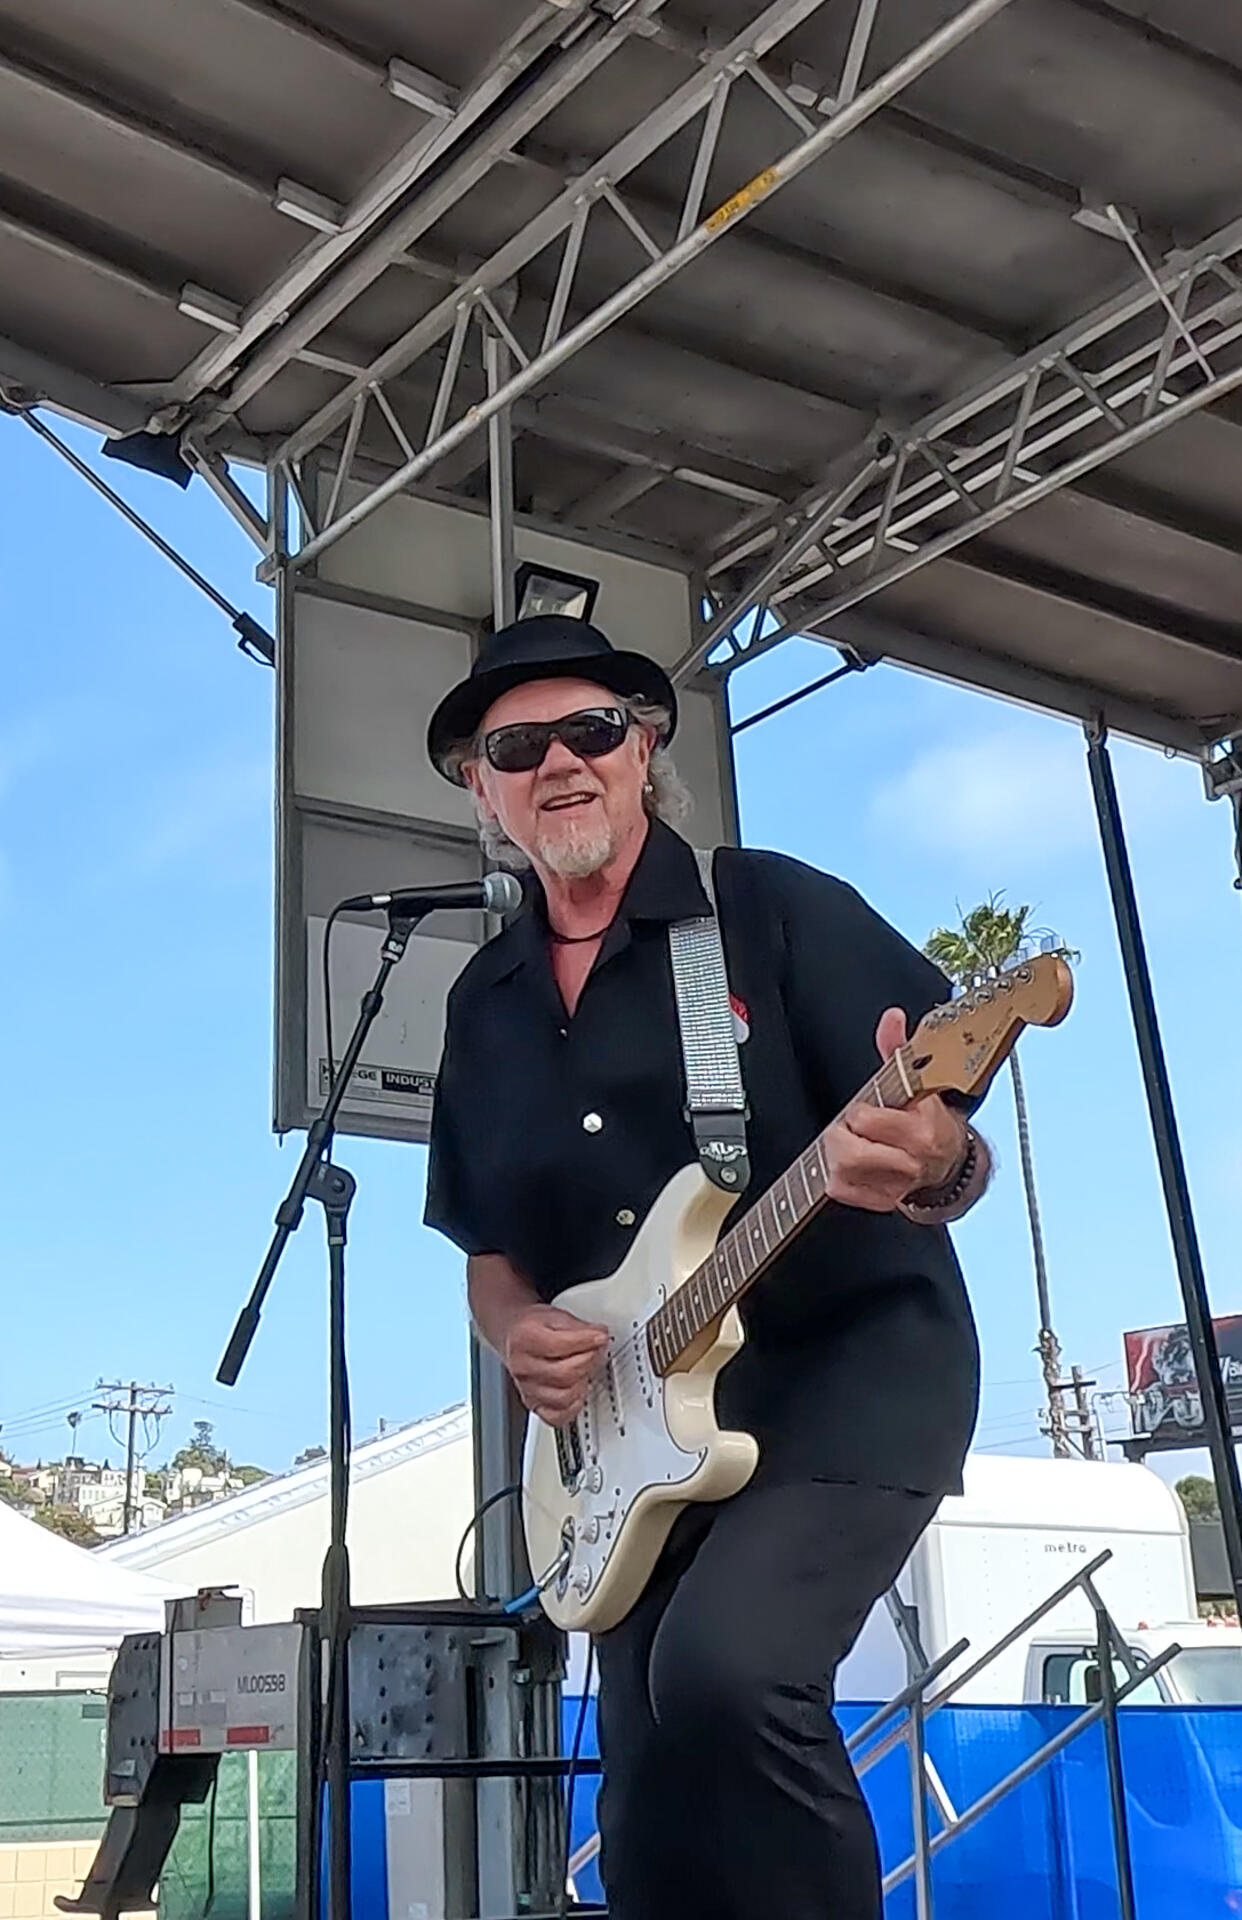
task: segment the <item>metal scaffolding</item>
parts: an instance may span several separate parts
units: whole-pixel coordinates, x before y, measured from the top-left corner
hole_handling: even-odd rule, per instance
[[[431,473],[440,461],[660,288],[1003,10],[1010,0],[972,0],[863,88],[862,67],[885,0],[858,0],[835,94],[818,102],[819,124],[761,67],[762,57],[824,4],[824,0],[775,0],[724,47],[699,62],[697,70],[491,257],[470,270],[423,317],[276,448],[273,458],[308,494],[301,463],[343,427],[345,438],[326,515],[289,563],[301,570],[400,491]],[[769,165],[704,215],[703,205],[733,89],[745,81],[776,101],[798,134]],[[687,166],[672,236],[659,234],[618,189],[645,160],[700,118],[702,128]],[[278,357],[307,346],[332,316],[323,303],[311,302],[305,313],[253,362],[188,437],[199,448],[272,377]],[[366,271],[377,273],[418,237],[517,134],[492,135],[490,152],[463,159],[391,227]],[[622,222],[647,264],[602,297],[593,287],[583,315],[571,323],[589,226],[606,217]],[[517,273],[559,242],[562,248],[554,288],[535,337],[523,341],[501,312],[501,292]],[[501,385],[453,416],[469,330],[475,324],[502,337],[518,366]],[[404,458],[348,508],[338,511],[356,456],[367,411],[372,404],[381,412]],[[433,355],[440,372],[417,448],[386,391],[386,384]],[[619,43],[659,10],[660,0],[638,0],[611,31]],[[362,265],[329,296],[333,313],[358,289]],[[596,66],[611,48],[602,41],[590,54]]]
[[[723,643],[723,672],[795,635],[824,637],[834,620],[891,585],[1242,386],[1242,322],[1242,220],[1237,220],[1189,251],[1173,250],[1159,266],[1140,272],[1133,289],[1056,333],[995,377],[906,429],[886,429],[838,463],[833,474],[793,508],[743,516],[705,567],[705,581],[721,602],[676,671],[683,679]],[[763,631],[764,613],[776,623]]]

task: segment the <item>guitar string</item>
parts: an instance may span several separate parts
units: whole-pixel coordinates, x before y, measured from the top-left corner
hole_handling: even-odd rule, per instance
[[[601,1402],[604,1396],[621,1404],[618,1410],[623,1418],[626,1389],[636,1388],[643,1399],[643,1373],[662,1379],[650,1345],[651,1328],[659,1313],[665,1313],[667,1325],[675,1340],[674,1359],[716,1318],[722,1316],[759,1273],[760,1267],[748,1272],[739,1250],[737,1264],[742,1276],[742,1286],[737,1286],[729,1269],[727,1245],[731,1240],[738,1250],[748,1242],[740,1229],[754,1216],[758,1225],[751,1227],[751,1241],[757,1234],[763,1237],[766,1263],[771,1254],[759,1209],[777,1191],[778,1181],[766,1191],[718,1243],[704,1261],[646,1319],[641,1329],[632,1332],[618,1345],[609,1345],[607,1364],[612,1376],[611,1389],[606,1378],[593,1380],[588,1387],[588,1401]],[[881,1107],[905,1108],[918,1092],[911,1078],[912,1046],[910,1040],[894,1052],[849,1104],[865,1100]],[[793,1210],[793,1218],[782,1226],[774,1213],[772,1217],[777,1249],[816,1209],[807,1175],[808,1156],[821,1147],[822,1131],[782,1175]],[[688,1323],[702,1314],[702,1289],[707,1286],[710,1303],[711,1276],[703,1277],[712,1265],[731,1297],[685,1340],[666,1311],[680,1296]],[[805,1215],[799,1211],[788,1181],[796,1165],[809,1203]],[[640,1361],[639,1342],[647,1341],[647,1362]],[[828,1174],[820,1154],[820,1177],[826,1187]],[[689,1291],[697,1280],[700,1289],[696,1296]]]
[[[915,1092],[909,1070],[913,1064],[910,1043],[906,1042],[884,1063],[847,1106],[864,1101],[892,1109],[907,1106]],[[780,1179],[760,1196],[701,1265],[673,1290],[657,1312],[667,1308],[679,1295],[688,1301],[691,1297],[688,1290],[729,1239],[739,1248],[747,1243],[741,1230],[755,1215],[757,1223],[750,1229],[752,1242],[756,1234],[761,1235],[765,1249],[764,1265],[771,1255],[759,1210],[766,1199],[775,1193],[780,1184]],[[781,1177],[787,1183],[794,1166],[798,1167],[806,1192],[810,1197],[811,1187],[804,1170],[810,1156],[820,1149],[825,1129],[818,1134]],[[735,1288],[728,1271],[727,1258],[724,1270],[730,1293],[735,1297],[746,1289],[759,1270],[747,1275],[744,1261],[739,1257],[738,1265],[743,1274],[742,1288]],[[673,1358],[690,1343],[681,1338],[675,1323],[669,1322],[676,1343]],[[777,1248],[789,1235],[789,1225],[783,1229],[773,1214]],[[795,1205],[794,1219],[790,1224],[797,1230],[807,1216],[798,1213]],[[820,1175],[826,1187],[827,1171],[820,1154]],[[648,1320],[648,1325],[657,1317],[653,1313]],[[808,1213],[818,1204],[813,1200]],[[727,1305],[735,1303],[732,1298]]]
[[[721,1309],[711,1312],[701,1328],[696,1325],[691,1340],[727,1310],[758,1272],[748,1273],[740,1249],[748,1242],[741,1230],[754,1214],[757,1223],[750,1228],[752,1242],[757,1233],[765,1243],[765,1264],[770,1255],[759,1209],[777,1191],[779,1180],[760,1197],[704,1260],[645,1321],[642,1328],[608,1350],[607,1358],[618,1400],[628,1388],[642,1390],[643,1365],[639,1355],[639,1340],[648,1336],[653,1322],[679,1295],[687,1304],[696,1298],[688,1290],[698,1280],[700,1297],[690,1311],[696,1324],[701,1311],[702,1288],[712,1286],[705,1270],[714,1263],[729,1295]],[[907,1104],[911,1091],[906,1060],[893,1055],[855,1097],[855,1101],[879,1098],[874,1104],[889,1105],[883,1094],[891,1094],[893,1106]],[[797,1166],[806,1192],[810,1199],[813,1184],[806,1178],[806,1163],[820,1145],[822,1132],[801,1153],[782,1176],[792,1199],[787,1180]],[[792,1220],[784,1226],[772,1214],[777,1246],[801,1227],[816,1203],[813,1199],[805,1214],[799,1212],[795,1201]],[[736,1249],[736,1263],[743,1276],[743,1287],[737,1288],[730,1274],[726,1243],[731,1241]],[[601,1398],[608,1393],[606,1380],[596,1380],[589,1389],[592,1398]],[[668,1328],[678,1342],[673,1358],[690,1342],[682,1340],[674,1321]],[[652,1355],[645,1366],[648,1374],[660,1377]],[[821,1158],[821,1179],[827,1175]],[[908,1045],[897,1051],[908,1055]]]

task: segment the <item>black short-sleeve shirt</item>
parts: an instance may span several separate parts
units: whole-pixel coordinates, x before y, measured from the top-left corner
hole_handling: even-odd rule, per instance
[[[709,910],[692,847],[656,821],[571,1019],[551,971],[542,889],[529,878],[526,904],[509,926],[474,956],[453,987],[431,1131],[426,1220],[468,1253],[502,1252],[548,1301],[566,1287],[614,1272],[664,1184],[697,1155],[689,1125],[667,935],[670,922]],[[957,1488],[977,1406],[977,1350],[970,1308],[947,1231],[830,1203],[742,1301],[747,1343],[720,1375],[716,1404],[721,1423],[746,1427],[761,1442],[761,1472],[774,1477],[811,1475],[936,1492]],[[845,884],[784,855],[721,847],[713,869],[749,1108],[750,1183],[731,1220],[773,1183],[876,1070],[875,1026],[887,1006],[902,1006],[911,1026],[950,992],[945,977]]]

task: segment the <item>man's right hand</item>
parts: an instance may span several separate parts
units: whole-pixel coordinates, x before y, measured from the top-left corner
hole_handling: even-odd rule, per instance
[[[504,1340],[503,1361],[525,1406],[551,1426],[566,1426],[582,1411],[588,1386],[609,1341],[607,1329],[585,1322],[556,1306],[540,1303],[524,1308],[511,1322]]]

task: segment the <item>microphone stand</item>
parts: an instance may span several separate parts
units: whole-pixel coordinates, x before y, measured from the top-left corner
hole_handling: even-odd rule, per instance
[[[411,914],[407,907],[391,912],[376,979],[361,1001],[358,1019],[323,1108],[308,1130],[306,1145],[290,1187],[275,1216],[275,1231],[250,1297],[238,1317],[216,1377],[224,1386],[235,1384],[258,1326],[263,1304],[289,1235],[299,1226],[307,1199],[317,1201],[324,1211],[329,1263],[330,1488],[331,1492],[330,1542],[323,1565],[320,1622],[320,1683],[327,1687],[320,1745],[315,1762],[317,1820],[322,1823],[323,1789],[328,1795],[328,1920],[351,1920],[349,1643],[351,1598],[346,1530],[348,1501],[349,1413],[345,1334],[345,1251],[349,1208],[357,1187],[353,1175],[329,1158],[336,1116],[369,1032],[380,1011],[387,979],[402,957],[411,934],[428,909]],[[319,1834],[312,1838],[308,1874],[312,1920],[318,1920]]]

